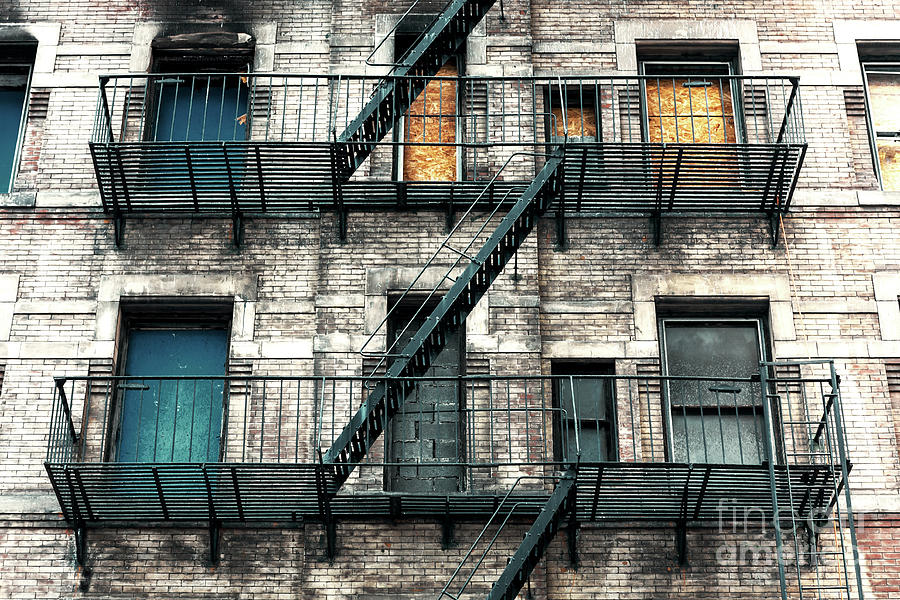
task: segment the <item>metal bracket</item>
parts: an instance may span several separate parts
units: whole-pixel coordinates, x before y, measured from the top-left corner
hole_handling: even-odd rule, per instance
[[[454,199],[453,188],[451,185],[450,189],[449,200],[445,204],[445,233],[451,232],[455,223],[455,214]]]
[[[125,218],[120,214],[115,214],[113,217],[114,237],[114,241],[116,248],[120,248],[123,244],[124,238]]]
[[[442,536],[441,545],[442,549],[447,550],[451,548],[455,545],[455,522],[450,517],[445,517],[441,520],[442,532]]]
[[[769,215],[769,220],[772,248],[777,248],[779,240],[781,227],[781,214],[777,212],[771,212]]]
[[[556,216],[556,237],[555,246],[556,250],[563,251],[568,250],[568,244],[566,222],[562,206],[560,206],[557,211]]]
[[[683,489],[681,501],[680,515],[676,525],[676,534],[675,543],[677,559],[677,563],[681,568],[687,566],[687,521],[688,499],[688,492],[693,469],[691,468],[688,473]]]
[[[569,522],[566,528],[567,547],[568,551],[569,561],[574,570],[577,570],[579,566],[579,559],[577,547],[577,541],[579,528],[576,516],[576,511],[574,505],[570,509],[570,515]]]
[[[220,549],[221,523],[217,520],[211,520],[209,524],[209,554],[210,564],[215,566],[219,564]]]
[[[244,235],[243,220],[242,214],[239,212],[234,212],[232,215],[233,241],[235,248],[240,248],[243,242]]]
[[[327,488],[323,471],[326,467],[323,463],[321,451],[319,451],[319,464],[316,468],[316,485],[320,514],[325,528],[326,544],[326,554],[329,560],[333,560],[336,555],[336,525],[331,510],[329,492]]]
[[[75,545],[76,563],[80,566],[86,566],[87,548],[86,527],[83,521],[75,524],[73,529]]]
[[[654,246],[658,248],[661,243],[662,232],[661,223],[661,211],[655,211],[651,214],[650,221],[650,231]]]

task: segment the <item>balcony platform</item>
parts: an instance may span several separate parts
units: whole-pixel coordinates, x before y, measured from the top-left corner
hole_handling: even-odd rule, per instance
[[[154,214],[263,215],[267,213],[332,210],[341,207],[354,210],[466,208],[476,202],[487,209],[506,196],[511,204],[531,180],[499,180],[484,194],[488,181],[416,182],[365,179],[346,181],[346,170],[339,166],[345,153],[340,144],[308,142],[224,142],[150,143],[91,143],[91,150],[104,209],[109,214],[119,216]],[[767,214],[787,212],[805,153],[805,144],[740,144],[581,143],[566,145],[563,199],[550,208],[571,212],[637,214]]]
[[[70,522],[102,525],[107,522],[180,522],[191,521],[250,522],[314,520],[329,518],[421,518],[484,519],[498,509],[508,489],[480,489],[456,494],[354,493],[335,493],[327,466],[315,464],[208,463],[152,464],[122,463],[45,463],[65,518]],[[664,521],[713,522],[742,517],[746,511],[755,518],[772,519],[772,498],[768,468],[763,465],[746,465],[606,462],[580,465],[576,476],[578,521]],[[775,472],[779,509],[782,513],[815,514],[829,509],[836,485],[833,471],[827,464],[776,466]],[[551,494],[550,486],[511,494],[506,505],[522,516],[536,516]]]

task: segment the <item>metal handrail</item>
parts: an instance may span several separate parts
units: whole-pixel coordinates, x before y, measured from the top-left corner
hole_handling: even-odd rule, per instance
[[[472,148],[476,144],[533,146],[548,143],[535,133],[550,116],[535,96],[555,87],[566,94],[570,107],[594,110],[598,126],[607,127],[606,138],[595,143],[614,141],[622,143],[647,143],[646,85],[650,82],[668,82],[715,79],[743,92],[730,99],[732,114],[713,114],[708,103],[693,119],[736,119],[731,127],[751,144],[805,144],[798,76],[696,74],[676,76],[624,75],[492,77],[488,76],[429,77],[406,75],[325,74],[264,72],[248,73],[130,73],[101,75],[93,138],[94,143],[154,143],[145,124],[158,100],[154,91],[158,82],[180,78],[196,81],[240,79],[248,90],[246,117],[250,138],[259,141],[305,141],[334,144],[332,132],[345,126],[370,99],[370,92],[391,81],[397,86],[446,81],[457,86],[459,98],[473,102],[484,92],[494,105],[483,114],[471,110],[455,112],[462,126],[488,127],[488,140],[463,139],[447,144]],[[434,142],[381,141],[377,145],[430,145]],[[689,139],[681,143],[714,143],[698,134],[692,134],[699,139]],[[602,100],[597,103],[583,99],[580,94]]]

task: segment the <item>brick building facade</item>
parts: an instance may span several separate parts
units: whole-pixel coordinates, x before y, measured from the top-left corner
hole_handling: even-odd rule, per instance
[[[379,0],[34,2],[0,4],[0,79],[23,91],[21,127],[10,117],[2,135],[13,140],[7,191],[0,202],[0,598],[436,598],[496,510],[491,526],[449,591],[454,595],[504,517],[512,513],[463,595],[486,597],[569,472],[574,486],[519,586],[521,598],[893,598],[900,594],[900,193],[893,179],[900,64],[900,8],[895,2],[621,2],[517,0],[473,3],[490,9],[452,36],[455,79],[431,80],[438,65],[392,82],[387,130],[375,140],[341,138],[384,88],[380,78],[440,13],[444,2],[392,3]],[[405,388],[385,378],[398,354],[425,319],[402,331],[420,304],[429,313],[476,269],[473,281],[501,261],[479,293],[423,344],[435,346],[420,375],[446,378]],[[225,331],[224,371],[188,370],[164,393],[168,371],[139,370],[137,332],[169,331],[191,360],[200,353],[184,332]],[[676,340],[684,334],[687,364],[705,352],[699,333],[727,341],[752,331],[756,371],[683,369]],[[386,405],[396,393],[406,405],[352,442],[372,445],[357,467],[340,476],[340,433],[358,408],[378,394]],[[537,204],[501,242],[490,237],[532,190]],[[445,158],[431,188],[402,166]],[[418,116],[410,102],[421,94],[454,102]],[[155,406],[152,451],[145,445],[144,396]],[[492,243],[507,244],[483,261],[469,259]],[[588,389],[590,413],[578,419],[579,394]]]

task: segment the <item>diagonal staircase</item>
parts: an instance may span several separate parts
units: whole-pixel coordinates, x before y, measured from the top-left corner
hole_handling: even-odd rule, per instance
[[[412,382],[395,379],[423,376],[445,345],[448,335],[460,328],[468,315],[524,241],[560,190],[562,183],[563,149],[557,148],[550,155],[542,168],[423,324],[389,367],[382,380],[376,386],[324,456],[322,461],[334,467],[334,483],[336,490],[346,481],[356,464],[364,458],[369,448],[382,432],[385,425],[398,411],[407,387],[411,387]]]
[[[410,340],[322,458],[322,462],[331,468],[330,494],[336,494],[394,415],[400,410],[404,397],[413,385],[407,378],[423,376],[446,344],[448,337],[462,327],[467,316],[535,227],[537,221],[563,188],[564,144],[552,149],[539,172],[426,320]],[[365,107],[335,140],[341,156],[341,177],[347,179],[370,155],[375,146],[408,110],[427,82],[459,49],[475,26],[492,6],[496,0],[452,0],[387,77],[381,80]],[[514,598],[542,556],[566,515],[575,508],[575,476],[572,468],[558,484],[517,551],[489,595],[490,600]],[[406,81],[405,76],[417,76]]]
[[[494,585],[487,597],[488,600],[514,600],[557,533],[564,519],[575,510],[576,493],[575,482],[575,467],[568,470],[555,488],[519,547]]]
[[[457,53],[471,32],[497,0],[451,0],[419,39],[401,59],[388,76],[382,79],[361,111],[337,138],[338,148],[344,152],[343,175],[348,178],[365,160],[383,137],[409,109],[412,103],[424,89],[429,78],[433,77],[446,62]],[[416,76],[406,81],[405,76]]]

